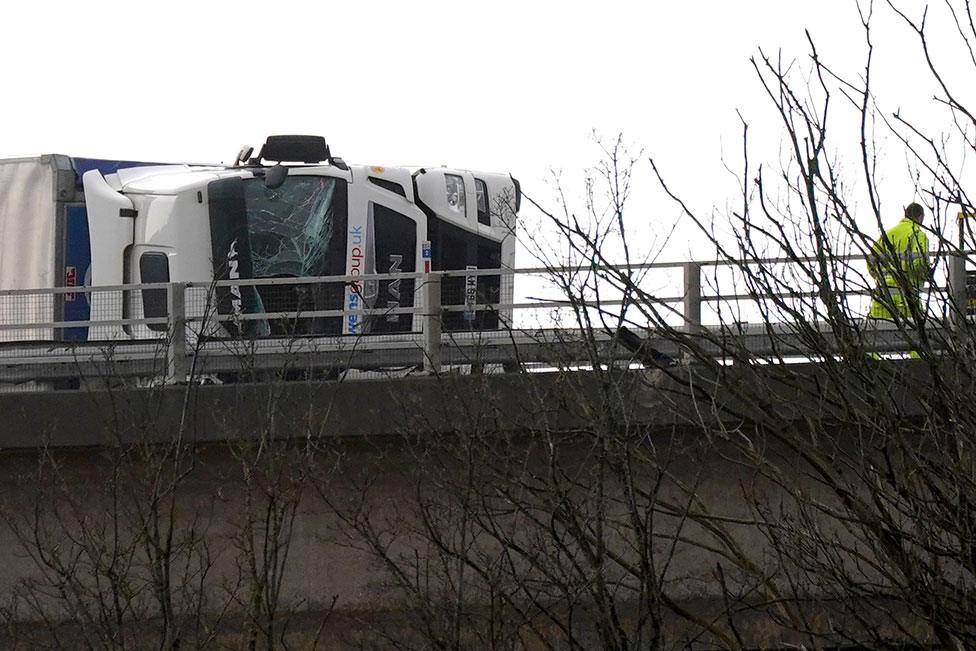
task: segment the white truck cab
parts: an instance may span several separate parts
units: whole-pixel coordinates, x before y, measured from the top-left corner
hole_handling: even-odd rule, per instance
[[[423,247],[430,242],[432,271],[503,268],[514,266],[516,217],[521,189],[511,176],[444,168],[413,168],[349,165],[332,156],[323,138],[306,136],[271,136],[256,158],[244,150],[234,166],[146,165],[113,170],[91,169],[82,176],[90,239],[90,268],[85,278],[94,286],[165,282],[209,283],[214,280],[423,272]],[[221,315],[281,311],[411,307],[414,299],[414,278],[366,283],[320,283],[307,292],[288,285],[218,287],[214,300]],[[138,293],[100,292],[92,293],[90,320],[140,319],[166,315],[165,293],[158,290]],[[411,314],[310,318],[303,334],[353,334],[407,332],[417,329]],[[445,314],[445,329],[491,329],[499,327],[498,312],[482,311],[473,318],[458,311]],[[477,277],[478,303],[511,303],[511,287],[496,276]],[[159,336],[163,326],[99,327],[90,330],[88,340]],[[273,334],[273,326],[264,320],[234,320],[239,331],[227,334],[259,336]],[[464,277],[444,280],[444,304],[464,303]],[[188,313],[204,307],[187,305]]]

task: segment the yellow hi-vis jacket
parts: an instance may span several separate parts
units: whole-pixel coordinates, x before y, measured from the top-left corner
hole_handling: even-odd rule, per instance
[[[910,304],[920,311],[919,292],[929,275],[928,240],[920,226],[905,216],[873,245],[868,262],[868,271],[877,284],[870,306],[869,318],[892,319],[895,312],[901,317],[910,317]]]

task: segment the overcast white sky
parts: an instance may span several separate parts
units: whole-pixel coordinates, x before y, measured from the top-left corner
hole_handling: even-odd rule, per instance
[[[99,2],[51,3],[36,0],[6,4],[0,24],[0,54],[4,63],[0,129],[0,158],[54,152],[83,156],[193,162],[229,161],[243,143],[258,145],[271,133],[324,134],[336,154],[353,163],[439,165],[514,173],[531,195],[547,201],[552,191],[543,182],[552,167],[573,174],[595,160],[591,130],[610,136],[619,132],[657,158],[674,181],[698,206],[722,205],[735,189],[719,158],[739,147],[738,108],[752,121],[757,138],[768,137],[773,148],[779,137],[748,60],[759,46],[790,58],[806,56],[805,27],[818,39],[822,55],[847,73],[863,66],[864,45],[853,0],[726,0],[617,2],[401,2]],[[909,110],[932,95],[929,86],[914,88],[916,45],[906,30],[879,8],[877,89],[880,99]],[[647,202],[639,205],[649,221],[674,219],[674,208]],[[924,4],[914,0],[900,5],[916,13]]]

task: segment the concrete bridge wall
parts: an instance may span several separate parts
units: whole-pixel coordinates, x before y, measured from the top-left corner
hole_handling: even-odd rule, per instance
[[[472,545],[491,555],[498,545],[459,514],[462,494],[497,500],[506,463],[514,468],[508,488],[543,484],[556,459],[568,491],[586,506],[604,444],[600,432],[620,431],[637,468],[649,474],[630,485],[660,492],[661,502],[687,505],[688,495],[675,487],[690,487],[699,503],[726,517],[739,545],[758,563],[775,563],[759,530],[734,523],[753,517],[755,496],[777,502],[778,488],[762,479],[716,431],[737,427],[747,413],[767,410],[720,389],[727,379],[681,368],[670,378],[662,370],[643,373],[419,377],[387,381],[251,384],[0,395],[0,510],[0,594],[12,596],[11,620],[39,620],[40,614],[82,621],[88,615],[81,602],[107,599],[104,584],[88,595],[58,596],[66,585],[91,585],[125,566],[131,586],[141,586],[128,615],[154,614],[152,545],[146,534],[158,521],[188,541],[173,553],[172,582],[187,585],[173,606],[182,615],[196,607],[239,614],[248,610],[255,586],[263,581],[264,603],[278,597],[281,612],[328,612],[367,617],[417,606],[417,598],[391,579],[390,568],[370,545],[367,523],[390,557],[417,571],[409,560],[429,553],[432,564],[449,556],[425,535],[424,515],[439,517],[450,532],[480,531]],[[729,568],[725,587],[714,579],[719,556],[693,544],[662,545],[669,532],[704,542],[714,540],[686,518],[657,515],[654,557],[665,563],[669,597],[703,613],[722,605],[726,590],[748,589],[749,579]],[[795,367],[781,384],[782,419],[801,418],[817,409],[817,366]],[[775,639],[776,628],[761,617],[744,616],[741,626],[758,640]],[[620,477],[600,475],[615,494],[610,508],[623,518]],[[702,633],[677,617],[669,629],[677,637]],[[538,525],[513,530],[513,539],[532,544]],[[607,538],[622,549],[633,542],[626,532]],[[788,449],[767,450],[787,466],[793,463]],[[530,500],[537,514],[547,510],[547,497]],[[280,594],[267,586],[280,576]],[[689,385],[708,388],[704,394],[688,390]],[[276,570],[256,578],[269,563]],[[62,576],[70,568],[79,579]]]

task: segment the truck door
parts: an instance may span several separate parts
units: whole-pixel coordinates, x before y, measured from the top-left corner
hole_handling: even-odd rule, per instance
[[[374,235],[374,259],[376,263],[376,273],[389,274],[412,272],[416,269],[417,223],[411,218],[380,202],[372,201],[369,206]],[[385,279],[377,283],[374,307],[392,309],[414,307],[415,279]],[[370,331],[377,333],[408,332],[412,329],[412,315],[407,313],[400,314],[392,313],[374,315],[370,320]]]
[[[420,256],[421,239],[419,234],[426,224],[426,216],[407,198],[409,176],[404,172],[400,181],[390,180],[400,173],[393,170],[384,170],[385,177],[368,175],[361,183],[358,176],[350,191],[350,211],[347,253],[347,275],[414,273]],[[414,307],[416,282],[413,278],[392,278],[379,281],[352,282],[346,289],[345,304],[348,309],[388,309],[389,313],[380,312],[370,316],[348,315],[343,325],[343,334],[392,333],[409,332],[415,329],[415,316],[409,313],[397,314],[394,309]]]

